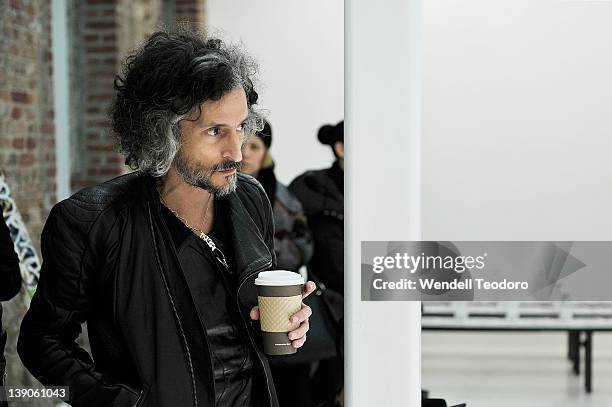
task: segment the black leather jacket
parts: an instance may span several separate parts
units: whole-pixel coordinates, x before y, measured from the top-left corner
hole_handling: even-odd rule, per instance
[[[74,406],[149,406],[153,407],[214,406],[214,381],[207,338],[178,260],[171,249],[172,239],[163,224],[160,202],[152,177],[137,171],[81,191],[53,207],[42,234],[43,261],[39,286],[22,324],[17,351],[28,370],[45,385],[70,386],[70,403]],[[248,312],[258,303],[254,281],[258,272],[274,268],[276,263],[273,245],[273,219],[269,202],[260,184],[249,175],[239,174],[236,192],[227,197],[231,220],[228,225],[238,276],[237,305],[257,355],[254,382],[265,398],[257,405],[278,407],[267,359],[262,351],[258,324],[250,322]],[[93,359],[75,343],[85,320],[87,324]]]

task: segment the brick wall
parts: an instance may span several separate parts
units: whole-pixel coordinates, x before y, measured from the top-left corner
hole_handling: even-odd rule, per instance
[[[73,42],[76,53],[74,66],[81,73],[74,73],[72,86],[74,98],[73,111],[73,154],[71,184],[73,190],[101,182],[131,170],[123,164],[123,157],[117,153],[110,133],[107,113],[112,99],[114,75],[118,72],[121,62],[127,53],[136,47],[161,24],[170,25],[175,21],[187,21],[200,24],[204,22],[204,1],[188,0],[87,0],[75,2],[75,17],[77,21],[74,25]]]
[[[40,254],[40,234],[50,208],[56,199],[52,73],[50,0],[0,0],[0,119],[0,169],[5,172],[15,200],[35,246]],[[9,337],[6,349],[8,384],[34,386],[37,381],[23,368],[15,351],[16,340],[21,319],[26,309],[19,298],[4,304],[4,325]],[[32,401],[28,406],[47,406],[52,405],[47,401]],[[13,403],[15,407],[26,403]]]
[[[108,123],[106,110],[112,98],[112,82],[118,66],[119,55],[118,46],[118,2],[114,0],[87,0],[75,2],[76,31],[72,36],[75,64],[70,67],[75,74],[72,78],[72,96],[79,102],[73,105],[72,115],[76,117],[71,135],[73,139],[71,182],[72,189],[77,190],[81,188],[121,174],[121,157],[116,153],[111,139],[108,135]]]
[[[32,0],[14,1],[0,0],[1,37],[0,46],[0,140],[0,167],[6,174],[16,202],[37,248],[39,247],[39,237],[43,223],[51,206],[55,201],[55,169],[51,41],[50,24],[50,0]]]

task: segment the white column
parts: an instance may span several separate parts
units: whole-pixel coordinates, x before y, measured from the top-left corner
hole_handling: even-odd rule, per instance
[[[345,93],[346,209],[345,296],[346,406],[351,407],[411,407],[420,406],[420,302],[362,302],[360,287],[360,245],[362,240],[417,240],[421,238],[420,218],[421,187],[420,183],[421,85],[421,0],[388,0],[383,3],[356,0],[345,2]]]
[[[66,0],[53,0],[51,13],[52,17],[53,92],[55,137],[56,175],[57,188],[56,192],[57,200],[62,200],[70,195],[70,136],[69,113],[69,79],[68,56],[67,17],[67,9]]]

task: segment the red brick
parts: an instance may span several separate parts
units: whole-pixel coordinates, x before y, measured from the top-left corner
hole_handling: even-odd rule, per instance
[[[86,122],[86,126],[92,128],[106,128],[109,124],[108,120],[89,120]]]
[[[106,58],[102,59],[98,58],[88,58],[87,60],[87,64],[88,66],[97,67],[95,68],[103,67],[114,66],[116,62],[116,57],[111,57],[113,58]],[[98,56],[101,57],[101,55]]]
[[[106,162],[109,163],[116,163],[120,164],[124,163],[124,159],[122,156],[116,155],[115,156],[111,156],[107,157]]]
[[[96,78],[103,78],[107,81],[110,76],[110,78],[114,78],[114,76],[116,73],[114,69],[110,69],[106,69],[94,70],[90,70],[88,73],[89,77]]]
[[[27,149],[31,150],[35,148],[36,148],[37,143],[35,138],[29,137],[27,140]]]
[[[21,103],[31,103],[32,101],[32,95],[26,92],[13,91],[12,93],[11,91],[11,97],[14,102]]]
[[[116,28],[116,22],[114,21],[90,21],[86,23],[86,28],[88,28],[96,30],[112,29]]]
[[[88,151],[95,151],[99,152],[108,151],[106,152],[114,151],[114,145],[91,145],[87,146],[87,148]]]
[[[45,122],[41,125],[41,131],[44,133],[54,134],[54,127],[53,123]]]
[[[15,138],[13,141],[13,148],[18,149],[23,149],[25,144],[25,140],[22,138]]]
[[[22,112],[20,108],[16,107],[15,106],[12,110],[11,117],[14,119],[19,119],[21,116]]]
[[[118,175],[121,173],[121,169],[119,168],[100,168],[99,171],[100,175]]]
[[[11,0],[10,3],[10,7],[15,10],[20,10],[22,5],[20,0]]]
[[[112,95],[110,94],[100,94],[98,95],[88,95],[88,101],[95,102],[102,102],[109,101],[112,97]]]
[[[91,53],[116,53],[117,51],[117,47],[113,45],[105,45],[107,46],[102,46],[90,47],[86,48],[86,52]]]
[[[30,165],[34,163],[34,155],[30,153],[24,153],[26,154],[22,154],[19,159],[19,165],[24,165],[22,166]]]
[[[87,180],[81,179],[77,179],[73,177],[71,180],[71,187],[73,190],[77,190],[91,185],[94,183],[92,182]]]
[[[120,168],[89,168],[88,171],[88,175],[92,176],[99,175],[119,175],[121,171]]]

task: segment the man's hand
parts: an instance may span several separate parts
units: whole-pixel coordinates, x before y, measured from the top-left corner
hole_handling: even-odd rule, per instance
[[[289,340],[291,340],[293,348],[297,348],[302,347],[306,340],[306,333],[309,329],[309,318],[312,314],[311,308],[303,303],[301,309],[290,318],[291,322],[300,324],[296,329],[288,333]],[[316,290],[316,286],[313,281],[309,281],[303,286],[302,295],[302,299],[306,298],[306,297]],[[260,314],[258,306],[254,306],[250,312],[250,318],[253,320],[259,320]]]

